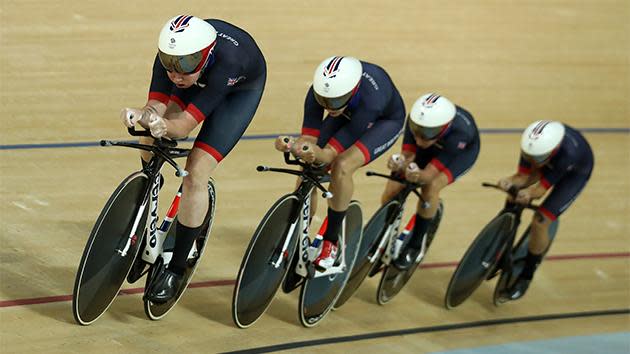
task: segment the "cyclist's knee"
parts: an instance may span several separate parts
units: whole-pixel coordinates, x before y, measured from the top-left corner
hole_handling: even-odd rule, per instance
[[[205,189],[207,185],[210,175],[211,170],[201,168],[197,168],[196,165],[191,165],[187,170],[188,174],[183,180],[184,187],[189,190],[192,189]]]
[[[446,186],[440,178],[434,178],[433,180],[426,184],[422,186],[422,192],[423,198],[433,200],[439,198],[440,191]]]
[[[341,178],[345,177],[350,176],[357,170],[359,166],[350,159],[343,156],[338,156],[334,161],[332,165],[331,170],[333,178]]]
[[[395,182],[389,181],[388,182],[382,195],[381,199],[381,203],[384,204],[388,202],[392,199],[403,189],[403,185]]]

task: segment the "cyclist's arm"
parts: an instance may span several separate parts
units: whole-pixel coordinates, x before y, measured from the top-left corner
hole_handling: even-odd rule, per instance
[[[519,172],[507,178],[514,185],[520,189],[531,186],[540,180],[540,175],[537,173],[531,173],[527,174]]]
[[[513,175],[507,178],[508,181],[520,189],[528,187],[532,185],[540,180],[540,173],[532,164],[527,161],[521,156],[519,160],[517,172]]]
[[[166,115],[164,120],[166,124],[167,130],[167,135],[172,138],[179,138],[188,136],[191,131],[198,125],[198,121],[187,111],[180,112],[170,113]]]
[[[410,163],[415,161],[416,154],[413,152],[407,150],[403,150],[401,153],[401,154],[404,159],[402,169],[402,171],[404,171]]]
[[[532,200],[538,199],[544,196],[548,189],[548,188],[544,186],[541,182],[538,182],[533,184],[526,188],[526,190]]]
[[[324,148],[320,148],[316,143],[310,143],[310,148],[313,149],[315,156],[315,164],[330,164],[337,157],[338,153],[329,143]]]
[[[431,181],[439,176],[440,172],[436,167],[434,164],[430,163],[425,166],[425,168],[421,169],[420,170],[417,183],[418,182],[423,184],[427,184],[431,182]]]
[[[158,115],[159,116],[163,117],[166,111],[167,107],[164,103],[158,100],[153,99],[149,99],[148,101],[142,109],[144,111],[150,111]]]
[[[299,143],[307,142],[313,144],[317,144],[317,142],[318,138],[314,136],[308,135],[301,135],[301,136],[297,138],[296,143],[301,144]]]

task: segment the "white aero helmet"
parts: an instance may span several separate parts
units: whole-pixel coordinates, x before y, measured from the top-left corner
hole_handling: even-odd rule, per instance
[[[354,94],[357,92],[363,72],[361,61],[353,57],[347,57],[335,56],[328,58],[321,62],[315,71],[313,79],[313,86],[315,98],[319,104],[328,110],[338,110],[346,106]]]
[[[197,17],[186,15],[179,15],[169,20],[163,27],[159,35],[158,50],[159,48],[158,56],[164,68],[168,71],[172,71],[185,74],[195,73],[203,69],[209,58],[216,43],[217,33],[214,27],[204,20]]]
[[[565,135],[565,128],[562,123],[555,121],[540,120],[533,123],[526,128],[521,137],[521,153],[525,159],[538,164],[542,164],[552,156],[560,145]]]
[[[444,97],[434,93],[429,93],[420,97],[413,105],[409,117],[409,127],[415,135],[420,137],[424,140],[432,140],[437,138],[446,131],[456,114],[456,107],[451,101]]]

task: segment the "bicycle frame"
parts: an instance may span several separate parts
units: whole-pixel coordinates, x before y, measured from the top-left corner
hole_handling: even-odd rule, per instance
[[[143,201],[139,209],[128,237],[122,240],[117,250],[121,257],[125,257],[131,246],[139,241],[138,235],[139,223],[146,208],[150,206],[147,222],[141,229],[143,235],[148,226],[147,242],[142,253],[142,259],[152,265],[161,255],[165,265],[169,262],[173,252],[164,252],[163,245],[172,223],[178,212],[182,189],[181,185],[158,229],[157,224],[159,220],[158,211],[160,184],[160,171],[165,163],[172,165],[176,171],[176,176],[184,178],[189,173],[177,165],[173,159],[188,156],[190,150],[175,148],[177,142],[166,139],[157,139],[155,144],[148,145],[131,142],[101,141],[101,146],[123,146],[152,152],[153,156],[143,171],[149,178],[151,185],[146,191]],[[149,131],[137,131],[133,128],[128,128],[131,136],[150,136]],[[194,242],[189,256],[197,252]]]
[[[511,202],[507,202],[499,214],[509,214],[513,215],[512,223],[509,232],[505,245],[495,257],[497,267],[494,271],[495,273],[491,274],[490,278],[496,276],[498,270],[509,272],[513,266],[512,251],[514,247],[518,230],[521,220],[522,212],[526,209],[537,210],[539,206],[531,204],[524,205]],[[506,192],[514,198],[518,192],[518,189],[513,188]],[[503,190],[496,185],[488,183],[482,183],[482,186]],[[487,269],[493,264],[482,259],[482,266]]]
[[[285,163],[292,165],[298,165],[302,167],[303,171],[273,168],[262,166],[257,167],[258,172],[277,172],[291,174],[302,178],[302,181],[293,194],[297,197],[300,206],[291,217],[291,224],[288,231],[285,236],[282,248],[272,256],[270,263],[276,268],[280,267],[284,261],[288,261],[288,247],[296,229],[299,229],[299,238],[297,253],[294,257],[298,257],[296,268],[288,271],[294,271],[299,275],[305,278],[309,277],[319,277],[331,275],[343,272],[346,268],[345,255],[345,218],[342,223],[340,242],[342,246],[340,256],[340,262],[338,266],[333,266],[322,272],[308,271],[319,252],[320,245],[316,238],[312,244],[309,236],[310,226],[311,197],[312,191],[316,188],[322,191],[322,196],[326,199],[332,198],[332,193],[329,192],[322,186],[321,181],[327,179],[328,175],[323,170],[312,167],[296,159],[291,161],[288,153],[284,153]]]
[[[399,202],[396,212],[389,216],[387,222],[388,226],[383,237],[381,237],[376,251],[369,259],[369,263],[373,263],[380,259],[383,264],[388,265],[399,256],[400,248],[396,249],[396,241],[400,228],[404,211],[404,204],[410,193],[414,193],[423,202],[422,207],[427,209],[430,205],[425,201],[417,190],[422,185],[408,182],[404,179],[393,176],[376,173],[369,170],[366,174],[368,176],[376,176],[381,177],[403,184],[404,188],[391,199]]]

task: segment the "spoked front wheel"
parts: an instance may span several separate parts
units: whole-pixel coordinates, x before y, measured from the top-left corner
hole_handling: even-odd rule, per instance
[[[378,287],[377,294],[377,301],[381,306],[387,303],[399,293],[417,269],[424,258],[434,238],[443,215],[443,205],[441,200],[435,216],[432,220],[428,230],[427,231],[427,238],[425,251],[425,255],[407,270],[402,271],[391,264],[385,268]],[[404,248],[411,238],[410,234],[405,240],[405,242],[402,247]]]
[[[138,253],[146,225],[148,210],[147,206],[149,198],[147,192],[148,177],[142,172],[136,172],[125,179],[117,188],[106,203],[93,228],[84,250],[76,275],[73,293],[72,309],[75,320],[82,325],[89,325],[98,319],[109,307],[118,293]],[[139,218],[127,251],[123,252],[133,228],[137,218]]]
[[[234,289],[232,304],[232,313],[235,324],[241,328],[247,328],[257,321],[269,306],[289,268],[297,246],[298,219],[296,214],[299,209],[299,202],[297,196],[290,194],[279,199],[271,208],[264,217],[254,233],[242,261]],[[284,243],[288,235],[289,241],[286,250],[282,252]]]
[[[398,210],[400,204],[397,200],[392,200],[377,210],[375,214],[371,217],[364,229],[360,247],[357,256],[352,272],[342,293],[334,305],[334,309],[341,307],[356,291],[372,268],[378,263],[383,250],[378,249],[381,239],[386,236],[386,232],[389,225],[387,220],[392,214]],[[374,258],[372,262],[370,260]]]
[[[357,254],[361,244],[362,232],[362,211],[359,203],[353,200],[350,204],[345,217],[345,256],[346,268],[343,272],[325,276],[310,278],[305,281],[300,293],[300,305],[299,310],[301,323],[306,327],[312,327],[319,323],[329,312],[342,292],[347,281],[352,271]]]
[[[508,237],[515,221],[515,216],[511,213],[502,213],[491,221],[480,233],[467,250],[457,267],[450,281],[445,298],[445,304],[446,308],[451,309],[459,305],[467,299],[496,267],[498,261],[507,246]]]
[[[214,184],[212,178],[208,182],[209,205],[200,234],[196,242],[197,253],[187,260],[187,267],[184,274],[183,284],[176,296],[172,299],[163,304],[154,303],[144,298],[144,306],[145,314],[152,320],[158,320],[164,317],[177,303],[192,280],[195,271],[200,262],[202,256],[207,245],[213,223],[216,203],[216,196]],[[175,227],[172,226],[177,224],[177,217],[175,217],[168,232],[165,242],[165,249],[168,242],[174,245],[175,235]],[[153,264],[146,279],[145,289],[147,289],[150,282],[154,277],[156,272],[159,268],[157,264]]]

